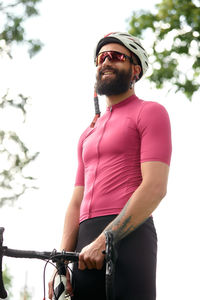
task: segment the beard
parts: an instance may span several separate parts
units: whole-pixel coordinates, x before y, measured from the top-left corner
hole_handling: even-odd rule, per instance
[[[96,92],[100,95],[104,95],[108,96],[117,95],[121,94],[127,91],[130,87],[131,80],[132,76],[132,68],[130,67],[128,71],[115,69],[111,67],[107,66],[98,73],[96,79],[96,83],[95,88],[96,86]],[[103,73],[106,71],[111,71],[115,74],[113,78],[108,78],[102,79]]]

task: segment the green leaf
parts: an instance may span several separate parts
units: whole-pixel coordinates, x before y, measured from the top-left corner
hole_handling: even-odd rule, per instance
[[[156,85],[157,88],[163,88],[165,82],[167,83],[171,83],[171,89],[183,93],[190,101],[195,93],[200,90],[199,78],[200,70],[200,58],[199,54],[200,50],[200,7],[195,5],[192,0],[163,0],[155,6],[155,12],[153,13],[144,10],[134,11],[130,20],[130,33],[139,37],[145,37],[145,35],[151,28],[152,46],[153,50],[151,54],[150,61],[154,62],[152,66],[153,68],[152,73],[148,78],[149,81]],[[181,64],[183,60],[184,56],[185,62],[192,61],[186,75],[184,69]],[[194,75],[194,79],[192,80],[188,77],[192,72]],[[185,77],[185,82],[180,80]]]

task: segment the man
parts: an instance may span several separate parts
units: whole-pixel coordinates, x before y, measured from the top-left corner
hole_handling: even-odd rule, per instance
[[[107,109],[103,116],[99,118],[94,126],[87,129],[80,138],[78,149],[78,168],[74,192],[66,213],[61,249],[68,251],[80,251],[80,259],[78,265],[74,267],[73,276],[74,290],[72,298],[76,300],[82,299],[105,300],[105,268],[103,251],[105,250],[105,231],[111,231],[118,251],[118,258],[116,264],[115,289],[115,300],[156,300],[156,269],[157,239],[152,217],[152,213],[166,194],[168,174],[171,154],[171,145],[170,124],[167,112],[164,107],[157,103],[139,99],[135,94],[134,85],[144,74],[148,67],[148,60],[146,52],[138,39],[126,33],[115,32],[108,35],[98,42],[95,53],[96,71],[96,90],[98,94],[106,96]],[[68,281],[68,291],[72,293],[71,287]],[[50,298],[52,293],[50,288]]]

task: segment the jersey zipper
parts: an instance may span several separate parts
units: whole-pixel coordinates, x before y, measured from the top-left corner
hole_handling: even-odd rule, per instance
[[[100,154],[99,150],[100,144],[103,138],[107,124],[111,117],[112,111],[112,105],[109,109],[110,113],[105,123],[104,124],[104,125],[101,136],[100,136],[97,146],[97,162],[95,172],[93,184],[92,189],[92,193],[89,206],[89,218],[91,217],[92,205],[93,198],[94,192],[95,183],[97,178],[97,174],[100,158]]]

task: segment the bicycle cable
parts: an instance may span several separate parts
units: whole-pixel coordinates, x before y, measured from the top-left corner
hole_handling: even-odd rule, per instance
[[[45,275],[46,271],[47,265],[50,264],[54,266],[56,269],[56,265],[51,262],[50,259],[46,261],[43,272],[43,300],[46,300],[46,280],[45,282],[46,273]]]

